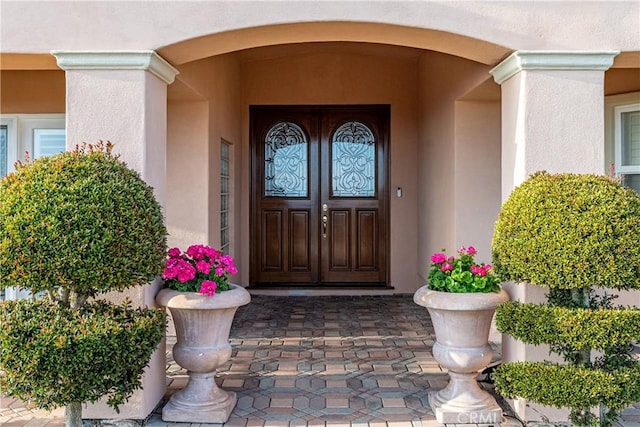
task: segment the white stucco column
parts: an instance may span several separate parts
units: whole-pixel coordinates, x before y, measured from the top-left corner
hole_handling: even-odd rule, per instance
[[[165,207],[166,172],[167,85],[173,82],[177,71],[153,51],[81,52],[53,51],[59,65],[66,73],[66,116],[67,150],[83,142],[94,143],[99,140],[110,141],[114,144],[114,152],[119,153],[128,166],[138,171],[146,182],[154,188],[155,195],[161,205]],[[165,341],[154,354],[143,378],[143,386],[117,414],[103,402],[84,408],[83,418],[117,418],[144,419],[154,409],[166,391],[165,372]],[[107,298],[118,301],[127,296],[135,305],[153,306],[159,283],[136,288],[123,293],[111,294]]]
[[[553,173],[564,172],[605,174],[604,116],[604,71],[611,67],[618,52],[612,51],[516,51],[492,70],[491,74],[502,89],[502,142],[501,146],[502,184],[502,201],[506,199],[514,188],[534,172],[544,170]],[[548,346],[527,346],[505,335],[503,339],[503,358],[505,362],[549,359]],[[527,421],[539,419],[541,412],[553,421],[566,421],[567,413],[540,406],[527,407],[527,401],[519,399],[512,403],[520,418]],[[547,289],[539,287],[507,284],[506,288],[512,299],[527,302],[541,302]]]

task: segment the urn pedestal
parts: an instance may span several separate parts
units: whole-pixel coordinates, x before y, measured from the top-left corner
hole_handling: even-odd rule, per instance
[[[493,353],[488,341],[492,320],[497,304],[510,299],[504,289],[497,293],[453,293],[434,291],[425,286],[414,293],[414,302],[428,309],[436,335],[436,341],[433,347],[433,356],[439,364],[448,370],[450,378],[448,385],[443,389],[429,394],[429,402],[439,423],[452,424],[478,423],[483,424],[499,423],[503,412],[493,396],[479,386],[477,382],[477,374],[490,363]]]
[[[211,423],[223,423],[227,421],[236,403],[235,393],[226,391],[218,387],[215,381],[216,370],[230,359],[232,349],[229,342],[230,329],[237,308],[250,302],[250,295],[243,287],[231,285],[232,289],[210,297],[202,294],[164,289],[159,292],[156,298],[157,303],[168,308],[174,321],[177,341],[173,349],[174,360],[182,367],[188,370],[189,380],[185,388],[174,393],[162,410],[162,420],[172,422]]]

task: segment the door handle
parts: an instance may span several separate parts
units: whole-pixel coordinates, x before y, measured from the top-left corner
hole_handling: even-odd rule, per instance
[[[323,236],[324,237],[326,237],[327,233],[328,217],[327,215],[323,215],[322,218]]]

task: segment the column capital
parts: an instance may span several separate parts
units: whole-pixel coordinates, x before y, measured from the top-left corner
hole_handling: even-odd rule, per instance
[[[520,50],[513,53],[490,71],[493,76],[496,83],[501,84],[514,75],[521,71],[530,70],[580,70],[605,71],[610,68],[613,64],[614,57],[619,54],[619,51],[534,51]]]
[[[179,72],[153,50],[121,51],[65,51],[55,50],[50,53],[56,57],[57,63],[60,68],[64,70],[144,70],[148,71],[166,83],[171,84]]]

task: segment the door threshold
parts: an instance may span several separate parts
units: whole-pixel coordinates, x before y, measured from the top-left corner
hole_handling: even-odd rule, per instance
[[[245,289],[252,295],[290,296],[365,296],[392,295],[396,294],[394,287],[366,287],[358,286],[356,287],[325,288],[309,287],[298,287],[294,288],[288,287],[249,287]]]

